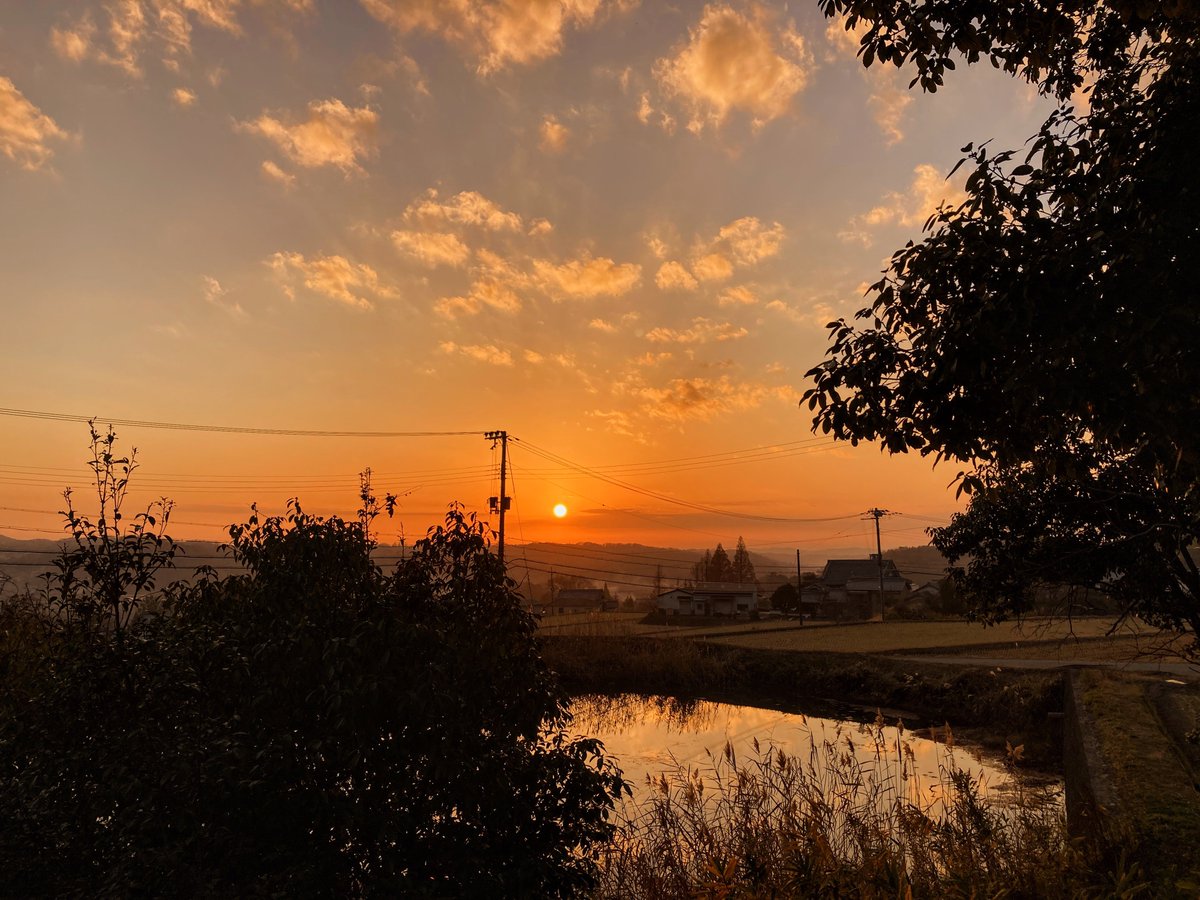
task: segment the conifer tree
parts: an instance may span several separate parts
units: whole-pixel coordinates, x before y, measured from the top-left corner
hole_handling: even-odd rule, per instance
[[[756,575],[744,539],[740,535],[732,562],[732,580],[739,584],[751,584],[756,583]]]

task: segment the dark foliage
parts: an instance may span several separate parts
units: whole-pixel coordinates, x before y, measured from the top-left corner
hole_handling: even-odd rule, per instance
[[[1112,595],[1123,610],[1162,625],[1200,632],[1200,575],[1190,551],[1200,535],[1200,389],[1200,308],[1192,269],[1200,253],[1200,170],[1193,161],[1200,136],[1200,4],[1187,0],[1165,3],[967,0],[824,0],[826,15],[849,14],[849,24],[866,23],[862,61],[911,66],[923,88],[934,91],[957,60],[984,60],[1027,79],[1061,102],[1022,155],[967,145],[967,200],[930,218],[925,239],[898,250],[855,323],[832,322],[829,358],[809,373],[816,385],[805,397],[821,430],[852,441],[877,439],[890,452],[913,451],[966,464],[958,484],[972,498],[967,512],[934,534],[934,543],[950,560],[972,559],[954,573],[967,602],[986,619],[1021,613],[1046,584],[1078,585]],[[1068,99],[1082,85],[1088,85],[1088,110],[1074,110]]]
[[[22,681],[0,695],[0,893],[12,896],[411,896],[553,896],[577,893],[593,882],[593,855],[610,834],[608,815],[624,784],[596,741],[569,737],[567,700],[537,654],[532,623],[487,542],[486,528],[456,507],[390,576],[373,565],[365,523],[310,517],[293,500],[287,517],[258,518],[231,529],[231,552],[248,573],[219,581],[210,575],[165,591],[160,614],[130,615],[119,630],[108,596],[96,591],[92,615],[55,616],[51,596],[23,606],[7,602],[4,623],[37,619],[38,640],[4,641],[4,668]]]

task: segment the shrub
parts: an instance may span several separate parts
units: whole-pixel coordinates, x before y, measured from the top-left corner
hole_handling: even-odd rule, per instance
[[[35,667],[8,666],[25,674],[23,688],[0,696],[0,876],[9,895],[154,895],[565,895],[588,888],[595,874],[594,854],[613,832],[607,818],[624,784],[596,741],[570,737],[567,700],[536,653],[534,628],[501,564],[489,551],[486,527],[455,506],[391,575],[372,564],[366,523],[310,516],[293,500],[285,517],[258,517],[231,529],[231,551],[247,573],[218,581],[212,572],[158,591],[162,614],[137,617],[104,594],[97,607],[121,616],[119,628],[97,616],[52,616],[55,596],[41,597],[42,623],[53,632]]]

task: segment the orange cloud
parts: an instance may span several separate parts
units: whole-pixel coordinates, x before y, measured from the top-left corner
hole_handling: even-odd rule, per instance
[[[566,147],[570,134],[570,129],[560,123],[555,116],[549,115],[544,118],[539,130],[540,137],[539,146],[545,153],[561,153]]]
[[[733,110],[747,113],[757,128],[787,113],[795,95],[805,88],[810,63],[801,37],[789,29],[778,42],[761,8],[753,7],[747,15],[728,5],[710,4],[705,7],[698,24],[689,30],[689,40],[674,56],[658,60],[654,72],[664,92],[681,100],[689,115],[688,128],[696,134],[707,127],[719,127]],[[649,102],[644,100],[638,116],[647,121],[651,112]]]
[[[767,385],[751,382],[735,382],[726,375],[717,379],[695,378],[676,378],[661,388],[643,387],[636,392],[643,402],[641,408],[642,413],[650,417],[680,423],[691,420],[708,421],[719,415],[735,411],[757,408],[773,391]]]
[[[261,163],[261,170],[264,176],[281,184],[286,188],[294,186],[296,180],[295,176],[282,170],[277,164],[270,160],[266,160]]]
[[[600,296],[620,296],[630,291],[640,282],[641,268],[638,264],[618,264],[606,257],[597,257],[570,261],[559,265],[543,260],[534,260],[534,283],[555,299],[561,294],[571,298],[592,298]]]
[[[557,55],[561,52],[564,34],[570,28],[586,28],[594,22],[604,4],[602,0],[432,0],[359,0],[367,12],[402,35],[417,31],[436,35],[475,60],[477,72],[487,74],[514,65],[529,65]]]
[[[708,253],[694,260],[692,264],[692,270],[697,278],[703,281],[718,281],[727,279],[733,275],[733,263],[721,253]]]
[[[682,265],[675,261],[668,261],[661,265],[655,277],[655,283],[662,290],[668,290],[677,289],[689,291],[695,290],[698,285],[697,279]]]
[[[195,92],[186,88],[180,87],[173,90],[171,94],[172,101],[178,106],[186,108],[193,105],[197,99]]]
[[[378,113],[368,108],[348,107],[338,99],[309,102],[307,119],[289,122],[265,113],[253,121],[238,124],[241,130],[261,135],[271,141],[295,164],[308,168],[335,166],[347,174],[361,171],[360,160],[374,153],[379,120]]]
[[[452,319],[467,315],[477,315],[485,306],[509,314],[517,312],[523,307],[520,297],[510,288],[496,280],[485,278],[474,282],[469,293],[465,296],[454,296],[439,299],[434,306],[435,312],[444,317]]]
[[[722,293],[718,299],[719,306],[749,305],[753,305],[758,303],[758,298],[751,289],[745,286],[736,286],[728,288]]]
[[[843,240],[860,242],[868,246],[872,238],[867,229],[898,225],[909,228],[919,227],[943,205],[956,206],[966,199],[966,193],[954,183],[950,182],[932,165],[920,164],[914,168],[914,177],[908,189],[902,192],[889,192],[884,198],[883,202],[851,220],[850,227],[838,233]]]
[[[482,345],[460,345],[450,341],[440,343],[440,348],[443,353],[463,355],[476,361],[492,365],[508,367],[513,365],[513,358],[509,351],[492,344]]]
[[[68,134],[20,92],[11,80],[0,76],[0,153],[24,169],[32,171],[47,165],[53,156],[52,142],[67,140]]]
[[[300,281],[305,288],[354,308],[370,310],[374,305],[367,295],[383,299],[394,299],[397,295],[395,291],[382,284],[376,272],[369,266],[352,262],[341,255],[323,256],[307,259],[302,254],[291,252],[277,252],[266,261],[285,295],[294,300],[296,296],[296,282]]]
[[[893,67],[878,63],[870,68],[861,68],[863,76],[870,86],[868,104],[873,118],[885,136],[887,145],[894,145],[905,138],[902,126],[905,114],[913,99],[900,72]],[[828,23],[825,33],[827,40],[837,56],[857,61],[862,38],[870,27],[865,20],[859,21],[853,29],[846,29],[846,16],[839,16]]]
[[[719,230],[714,246],[723,243],[729,248],[731,256],[738,265],[747,266],[776,255],[779,251],[784,235],[784,228],[778,221],[769,226],[764,226],[756,217],[743,217],[730,223]]]
[[[703,317],[696,317],[688,330],[680,331],[664,327],[658,327],[646,333],[646,339],[655,343],[693,344],[736,340],[746,336],[749,332],[745,328],[736,326],[728,322],[715,322]]]
[[[460,238],[453,234],[442,232],[423,232],[398,230],[391,233],[392,241],[398,249],[414,257],[427,266],[434,267],[441,265],[456,267],[464,265],[470,255],[470,249]]]
[[[405,218],[412,219],[440,220],[462,225],[471,225],[494,231],[518,231],[522,229],[522,219],[520,215],[505,210],[475,191],[463,191],[446,201],[440,200],[438,192],[431,188],[422,200],[413,203],[405,210]]]

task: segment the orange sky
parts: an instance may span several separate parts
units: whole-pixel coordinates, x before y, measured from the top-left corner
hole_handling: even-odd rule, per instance
[[[297,493],[314,512],[351,514],[357,505],[357,471],[372,466],[378,491],[406,492],[390,536],[418,537],[452,499],[481,510],[495,489],[496,457],[479,432],[505,428],[514,438],[512,540],[619,541],[698,547],[745,537],[752,548],[867,546],[874,534],[859,515],[873,505],[905,513],[885,520],[885,545],[923,543],[923,530],[958,508],[949,484],[957,470],[815,439],[797,401],[825,348],[825,322],[854,312],[892,249],[915,236],[933,206],[960,190],[944,178],[968,140],[1018,147],[1044,115],[1027,89],[992,71],[968,71],[933,98],[907,92],[904,72],[860,69],[851,37],[808,4],[513,0],[507,3],[295,0],[59,0],[0,12],[0,259],[6,340],[0,407],[145,421],[311,431],[476,432],[464,436],[349,439],[119,427],[121,440],[140,447],[144,491],[174,497],[177,536],[215,538],[253,502],[272,512]],[[81,424],[0,415],[0,532],[23,537],[54,534],[61,487],[85,485],[86,430]]]

